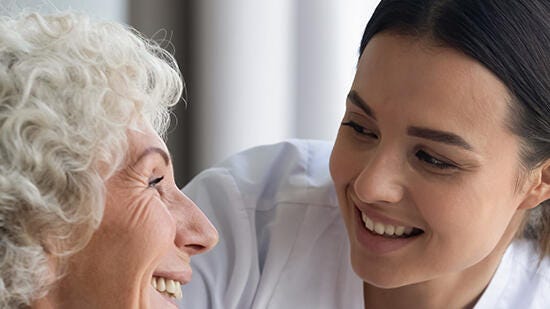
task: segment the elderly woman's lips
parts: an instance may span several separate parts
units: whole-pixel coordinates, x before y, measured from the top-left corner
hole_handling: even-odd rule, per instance
[[[181,299],[183,295],[182,296],[181,286],[187,284],[191,280],[192,272],[191,268],[187,268],[183,271],[177,272],[168,272],[158,271],[154,273],[152,277],[151,282],[152,287],[162,294],[163,293],[172,298]]]

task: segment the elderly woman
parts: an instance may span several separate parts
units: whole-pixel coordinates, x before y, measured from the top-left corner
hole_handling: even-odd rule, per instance
[[[182,89],[180,74],[173,57],[153,43],[144,40],[134,31],[118,24],[93,21],[82,15],[64,13],[53,16],[26,14],[15,18],[1,17],[0,25],[0,307],[67,308],[160,308],[175,307],[175,300],[182,297],[180,287],[191,279],[190,256],[209,250],[217,242],[217,233],[203,214],[175,185],[171,160],[161,135],[167,127],[170,107],[179,100]]]

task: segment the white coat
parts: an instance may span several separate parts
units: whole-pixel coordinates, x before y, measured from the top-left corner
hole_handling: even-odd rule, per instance
[[[362,281],[354,273],[350,265],[347,233],[337,205],[337,201],[328,169],[328,164],[332,143],[316,141],[292,140],[280,144],[257,147],[234,156],[197,176],[183,190],[205,213],[219,231],[221,241],[210,253],[192,257],[193,280],[183,288],[184,297],[180,308],[246,309],[250,308],[291,309],[324,308],[363,309]],[[475,308],[550,308],[550,259],[546,258],[537,269],[537,254],[531,242],[518,240],[510,245],[490,283]]]

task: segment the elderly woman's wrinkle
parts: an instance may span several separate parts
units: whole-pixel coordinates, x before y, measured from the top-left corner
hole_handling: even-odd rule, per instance
[[[133,182],[142,184],[146,186],[147,186],[147,182],[148,176],[144,175],[143,173],[133,166],[129,166],[127,167],[121,171],[121,178],[125,181],[131,183]]]

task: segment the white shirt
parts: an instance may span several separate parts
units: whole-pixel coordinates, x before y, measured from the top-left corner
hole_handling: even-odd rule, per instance
[[[328,166],[332,143],[317,141],[291,140],[280,144],[257,147],[234,156],[198,176],[182,190],[205,212],[219,232],[221,241],[211,252],[192,257],[193,279],[183,290],[182,308],[222,308],[226,309],[267,308],[327,308],[363,309],[362,281],[354,274],[349,261],[349,246],[346,230],[338,208],[336,196],[329,173]],[[507,250],[491,282],[475,308],[550,308],[550,260],[546,258],[537,271],[537,255],[528,241],[516,241]]]

